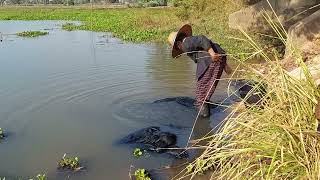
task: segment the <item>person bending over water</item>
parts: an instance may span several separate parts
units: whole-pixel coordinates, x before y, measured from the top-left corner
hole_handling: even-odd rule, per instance
[[[192,27],[186,23],[178,32],[173,32],[168,36],[168,41],[172,47],[172,57],[177,58],[183,54],[187,54],[197,65],[196,78],[197,78],[196,97],[195,106],[199,112],[200,117],[210,117],[209,105],[206,103],[202,103],[205,101],[209,101],[217,86],[224,69],[227,74],[230,74],[232,71],[226,61],[227,59],[224,50],[217,44],[210,40],[205,36],[201,35],[197,36],[192,36]]]

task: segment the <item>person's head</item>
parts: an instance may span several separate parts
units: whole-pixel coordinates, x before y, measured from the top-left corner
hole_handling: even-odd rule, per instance
[[[192,29],[190,25],[186,24],[187,25],[182,26],[178,32],[174,32],[170,33],[169,38],[168,36],[168,41],[170,44],[172,48],[172,57],[175,58],[180,56],[183,52],[182,44],[183,40],[187,37],[192,36]]]
[[[168,40],[168,41],[173,48],[178,48],[176,49],[182,50],[182,43],[184,39],[185,37],[186,39],[186,34],[182,32],[181,32],[178,34],[177,32],[173,32],[169,35]]]
[[[180,50],[182,51],[182,43],[185,38],[186,38],[186,34],[184,33],[179,33],[176,38],[176,47]]]

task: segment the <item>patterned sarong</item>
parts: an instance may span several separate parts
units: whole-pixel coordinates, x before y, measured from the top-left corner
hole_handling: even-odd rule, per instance
[[[224,58],[220,61],[211,63],[203,75],[199,78],[197,82],[196,93],[196,99],[195,106],[198,107],[202,105],[202,103],[204,100],[209,101],[215,90],[217,86],[223,72],[225,64],[226,64],[226,59]]]

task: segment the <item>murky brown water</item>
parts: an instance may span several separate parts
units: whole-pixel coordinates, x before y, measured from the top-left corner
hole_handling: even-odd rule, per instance
[[[190,132],[194,117],[179,110],[172,110],[170,105],[152,109],[144,108],[154,101],[163,98],[179,96],[193,96],[195,67],[191,60],[187,59],[172,60],[167,46],[160,44],[139,44],[125,43],[112,37],[108,34],[79,31],[68,32],[60,29],[62,22],[48,21],[0,21],[0,33],[11,34],[27,30],[40,30],[47,29],[50,35],[31,39],[17,37],[13,35],[3,35],[4,41],[0,43],[0,125],[8,134],[7,140],[0,142],[0,176],[28,178],[40,173],[45,173],[49,179],[67,179],[92,180],[111,179],[109,180],[128,179],[129,167],[132,166],[151,169],[180,162],[166,156],[153,154],[147,158],[136,159],[132,157],[133,146],[119,146],[114,143],[129,133],[138,129],[152,125],[161,126],[168,124],[182,125],[188,128],[176,131],[180,136],[186,138]],[[78,174],[68,174],[57,171],[57,161],[62,157],[64,153],[79,156],[82,163],[87,167],[86,171]],[[227,82],[221,82],[213,99],[219,101],[223,100],[226,96],[225,89]],[[201,120],[195,131],[195,136],[199,137],[205,133],[204,127],[209,130],[209,120]],[[218,124],[225,114],[217,111],[210,120],[212,126]],[[182,139],[179,144],[184,144],[186,140]]]

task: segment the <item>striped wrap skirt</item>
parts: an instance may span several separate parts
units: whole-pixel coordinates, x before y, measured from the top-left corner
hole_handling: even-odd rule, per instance
[[[200,76],[199,80],[198,78],[196,90],[195,95],[196,93],[196,99],[195,106],[198,107],[202,105],[203,101],[209,101],[215,90],[217,86],[222,74],[226,63],[226,59],[224,58],[220,61],[211,63],[207,69],[202,76]]]

